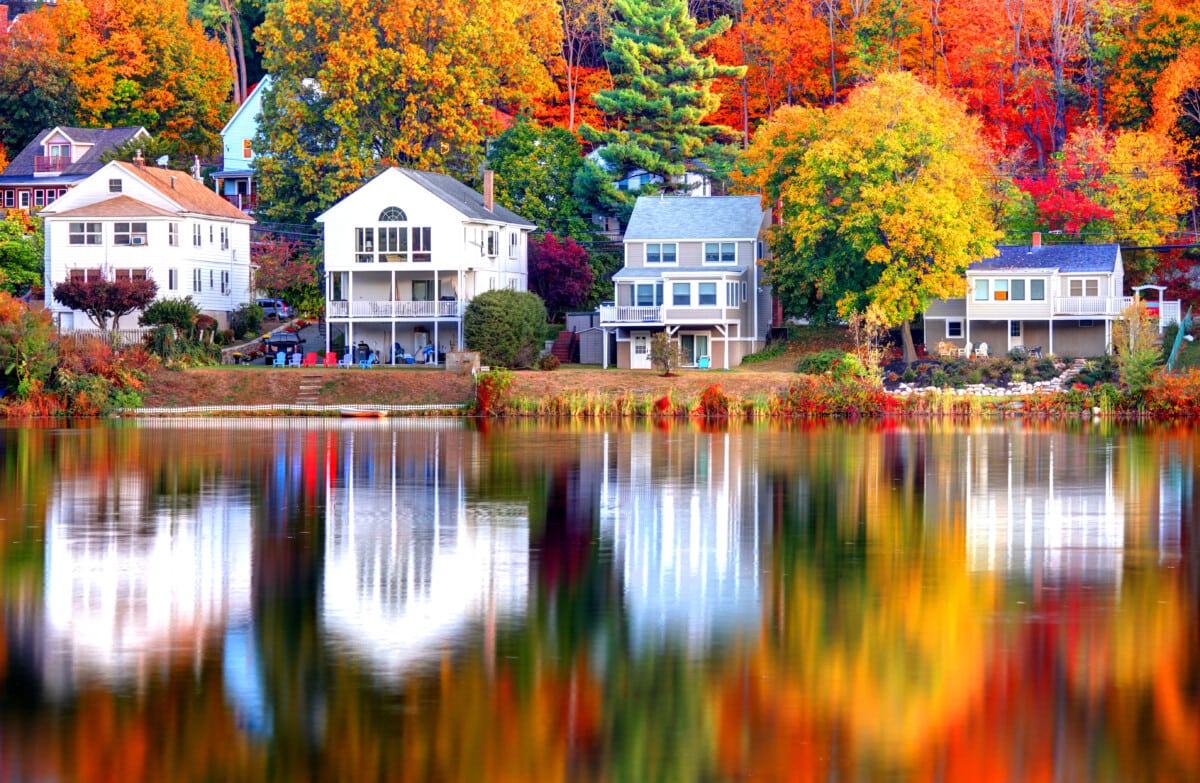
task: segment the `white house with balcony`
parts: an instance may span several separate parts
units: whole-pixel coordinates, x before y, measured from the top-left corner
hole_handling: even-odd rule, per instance
[[[1119,245],[1042,245],[1036,233],[1030,246],[1001,246],[997,256],[976,262],[967,269],[967,296],[933,302],[924,315],[926,348],[932,353],[940,343],[951,343],[966,350],[987,342],[990,354],[1001,354],[1019,346],[1061,356],[1094,356],[1106,354],[1112,341],[1112,324],[1133,301],[1133,296],[1124,296],[1124,271]],[[1180,302],[1161,300],[1162,286],[1141,286],[1134,290],[1152,311],[1157,311],[1160,327],[1180,320]]]
[[[225,325],[229,312],[251,301],[250,218],[185,172],[112,160],[44,209],[46,306],[62,329],[95,328],[84,313],[71,310],[52,298],[54,285],[69,279],[149,278],[157,282],[159,299],[191,297],[201,311]],[[122,318],[119,328],[137,327],[138,312]]]
[[[326,280],[327,351],[338,341],[374,352],[379,360],[398,362],[408,357],[435,362],[444,352],[463,346],[462,317],[467,303],[478,293],[504,288],[520,291],[528,290],[527,259],[528,235],[537,226],[492,201],[490,172],[485,172],[485,193],[480,193],[447,175],[390,167],[318,217],[323,226]]]
[[[688,197],[651,196],[638,198],[624,237],[624,266],[614,276],[614,301],[600,306],[600,325],[607,335],[615,335],[616,357],[604,356],[605,367],[615,358],[616,366],[627,369],[650,369],[650,341],[655,333],[665,331],[681,349],[686,367],[730,368],[739,364],[744,356],[763,347],[772,312],[769,293],[760,289],[761,232],[769,223],[769,213],[762,209],[760,196]]]

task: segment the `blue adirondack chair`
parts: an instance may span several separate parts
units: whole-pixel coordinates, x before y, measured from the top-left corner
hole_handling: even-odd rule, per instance
[[[274,367],[279,368],[287,367],[287,356],[285,352],[281,350],[275,354]]]
[[[369,369],[375,362],[376,357],[374,352],[371,352],[366,358],[362,359],[359,363],[359,367],[363,369]]]

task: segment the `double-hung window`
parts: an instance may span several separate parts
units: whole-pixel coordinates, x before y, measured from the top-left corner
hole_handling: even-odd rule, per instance
[[[70,245],[102,245],[102,224],[97,222],[71,222],[69,225],[69,232],[68,236]]]
[[[1014,279],[1010,281],[1009,299],[1015,301],[1024,301],[1026,298],[1026,281],[1022,279]]]
[[[174,247],[179,247],[179,224],[175,222],[170,222],[168,225],[169,246]]]
[[[635,294],[635,305],[639,307],[654,307],[662,304],[662,283],[641,283],[636,285]]]
[[[202,231],[201,227],[198,223],[193,225],[193,245],[196,247],[200,247],[202,243]]]
[[[1033,301],[1045,301],[1045,281],[1040,279],[1029,280],[1029,287],[1030,299]]]
[[[373,262],[375,259],[375,228],[360,227],[356,229],[356,261],[361,262]]]
[[[645,261],[648,264],[675,264],[677,261],[677,245],[674,243],[647,243]]]
[[[147,270],[143,268],[119,268],[114,271],[114,280],[145,280],[148,276]]]
[[[490,257],[494,257],[498,255],[499,241],[498,231],[494,229],[489,229],[485,231],[486,255]]]
[[[1009,292],[1008,287],[1009,281],[1005,279],[998,279],[993,282],[993,297],[994,301],[1007,301]]]
[[[173,291],[178,290],[178,270],[173,268],[168,270],[168,290]]]
[[[728,242],[729,243],[705,243],[705,252],[704,263],[709,264],[732,264],[736,262],[736,243]]]
[[[431,243],[431,227],[414,227],[411,229],[412,243],[412,260],[415,262],[432,262]]]
[[[198,293],[202,291],[202,270],[198,268],[193,270],[193,279],[192,284],[193,291]]]
[[[714,282],[700,282],[698,285],[698,294],[697,298],[699,306],[716,306],[716,294],[717,284]]]
[[[990,297],[990,288],[989,281],[985,279],[978,279],[975,281],[974,294],[974,301],[988,301]]]
[[[509,254],[510,258],[518,258],[519,242],[520,233],[514,230],[509,233]]]
[[[1081,297],[1085,296],[1090,297],[1099,296],[1099,279],[1087,279],[1077,278],[1069,280],[1069,296],[1074,297]]]
[[[100,269],[96,268],[88,269],[80,269],[79,268],[69,270],[69,277],[72,282],[87,282],[102,280]]]
[[[220,250],[226,250],[229,248],[229,228],[223,226],[220,230]]]
[[[675,306],[691,306],[691,284],[686,282],[675,282],[672,287],[672,304]]]
[[[946,334],[947,338],[959,338],[963,337],[963,320],[947,320],[946,325]]]

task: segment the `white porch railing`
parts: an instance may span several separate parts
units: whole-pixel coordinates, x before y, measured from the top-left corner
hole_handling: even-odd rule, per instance
[[[153,331],[153,327],[121,328],[114,332],[101,331],[95,328],[68,328],[60,329],[60,334],[82,340],[95,340],[110,343],[115,335],[116,344],[120,346],[136,345],[141,342],[146,335]]]
[[[360,301],[327,301],[327,316],[333,318],[356,318],[373,319],[458,317],[460,312],[458,300],[448,301],[411,301],[364,300]]]
[[[1080,296],[1076,297],[1055,297],[1055,315],[1101,316],[1118,314],[1131,300],[1125,297],[1089,296]]]
[[[610,323],[664,323],[664,308],[660,306],[630,306],[600,305],[600,320],[602,324]]]

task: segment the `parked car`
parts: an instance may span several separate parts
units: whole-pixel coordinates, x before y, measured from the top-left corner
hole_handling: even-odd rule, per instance
[[[272,298],[259,298],[256,302],[263,310],[265,318],[280,319],[289,319],[292,315],[292,310],[282,299]]]
[[[282,352],[289,356],[295,353],[303,353],[305,342],[298,334],[291,332],[278,332],[264,337],[262,344],[265,364],[273,364],[278,353]]]

